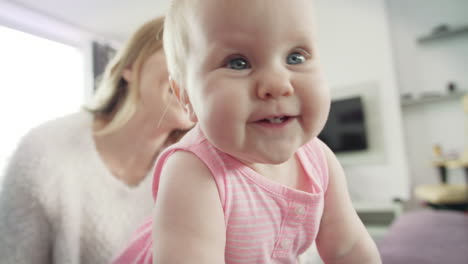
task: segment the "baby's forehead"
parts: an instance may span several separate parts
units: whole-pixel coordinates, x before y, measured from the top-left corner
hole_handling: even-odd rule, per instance
[[[283,0],[196,0],[191,3],[192,9],[191,21],[186,25],[190,28],[186,31],[192,35],[198,35],[206,38],[208,42],[218,40],[219,37],[240,37],[257,38],[267,36],[274,36],[283,37],[286,35],[294,35],[297,37],[313,35],[313,28],[314,20],[310,10],[312,5],[310,0],[295,0],[291,1]]]

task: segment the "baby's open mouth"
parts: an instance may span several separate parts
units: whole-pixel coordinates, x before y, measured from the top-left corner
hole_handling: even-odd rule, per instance
[[[283,123],[289,120],[291,118],[288,116],[281,116],[279,117],[275,117],[262,119],[257,122],[260,122],[265,123],[278,124]]]

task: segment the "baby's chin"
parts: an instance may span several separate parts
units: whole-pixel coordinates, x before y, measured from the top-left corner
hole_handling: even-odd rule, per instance
[[[264,143],[262,140],[256,141],[248,140],[244,140],[237,138],[212,138],[207,136],[208,141],[219,150],[229,155],[246,164],[251,164],[255,163],[262,164],[269,164],[276,165],[281,164],[291,159],[297,151],[305,142],[305,135],[300,136],[295,136],[288,139],[266,141]]]

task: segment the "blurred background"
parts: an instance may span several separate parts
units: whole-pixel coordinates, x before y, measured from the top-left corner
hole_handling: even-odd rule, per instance
[[[415,196],[415,189],[422,186],[441,184],[439,167],[433,160],[462,160],[467,145],[468,119],[461,101],[468,87],[468,0],[354,0],[315,0],[318,25],[318,39],[323,62],[334,101],[328,135],[322,135],[335,150],[345,169],[353,202],[376,240],[384,236],[393,220],[401,213],[419,209],[428,205],[423,197]],[[77,111],[90,97],[97,78],[113,53],[137,27],[149,19],[164,14],[170,0],[1,0],[0,5],[0,74],[1,78],[0,117],[3,123],[0,140],[0,169],[3,169],[20,138],[31,128],[45,121]],[[465,162],[448,168],[448,184],[465,184]]]

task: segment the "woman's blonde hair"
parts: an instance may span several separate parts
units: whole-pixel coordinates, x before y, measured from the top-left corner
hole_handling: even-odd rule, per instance
[[[139,83],[141,68],[148,57],[158,50],[162,49],[163,43],[163,34],[164,18],[160,17],[147,22],[141,26],[132,36],[129,40],[117,53],[107,65],[102,78],[90,103],[85,109],[91,112],[97,118],[108,120],[107,125],[96,133],[98,134],[108,134],[120,128],[128,122],[135,112],[139,99]],[[128,83],[123,77],[124,71],[131,67],[135,74],[132,83]]]

